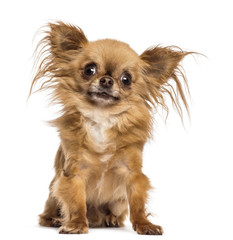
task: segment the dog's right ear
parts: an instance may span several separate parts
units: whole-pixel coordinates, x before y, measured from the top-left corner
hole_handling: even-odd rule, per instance
[[[35,63],[34,67],[36,71],[30,90],[29,96],[30,96],[34,87],[39,80],[44,80],[44,76],[48,78],[48,80],[43,82],[40,87],[37,91],[48,88],[52,87],[56,82],[57,77],[68,76],[69,70],[67,63],[73,60],[80,52],[85,45],[88,44],[88,40],[81,29],[73,25],[66,24],[62,22],[57,22],[47,24],[48,30],[43,31],[46,35],[38,44],[34,54],[35,58]]]
[[[50,46],[50,50],[52,54],[56,57],[67,57],[67,54],[71,54],[76,52],[80,50],[82,47],[88,43],[88,41],[86,37],[81,29],[73,25],[62,23],[64,22],[59,22],[55,23],[49,23],[48,25],[50,29],[47,33],[47,39],[48,43]]]

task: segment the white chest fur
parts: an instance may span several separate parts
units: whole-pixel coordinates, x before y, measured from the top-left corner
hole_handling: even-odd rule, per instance
[[[108,138],[107,134],[107,130],[114,126],[116,122],[116,117],[112,116],[110,116],[104,112],[100,110],[96,110],[89,112],[85,112],[84,115],[86,118],[86,127],[88,138],[92,141],[96,151],[100,152],[104,152],[109,146],[113,144],[112,141]],[[101,160],[103,161],[107,161],[111,156],[110,154],[106,153]]]

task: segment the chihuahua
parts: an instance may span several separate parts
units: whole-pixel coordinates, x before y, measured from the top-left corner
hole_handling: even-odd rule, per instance
[[[152,224],[148,219],[148,214],[145,208],[151,186],[149,179],[142,171],[142,153],[144,145],[151,136],[153,110],[160,106],[168,112],[168,107],[165,100],[168,95],[178,112],[182,117],[182,105],[188,111],[184,88],[188,88],[185,76],[181,70],[180,61],[191,52],[186,52],[177,47],[164,47],[160,46],[152,47],[139,55],[125,43],[109,39],[94,41],[89,41],[79,27],[61,22],[49,23],[45,32],[45,36],[39,43],[37,51],[39,47],[37,70],[31,86],[30,95],[36,84],[40,83],[40,89],[52,89],[52,103],[56,103],[63,107],[60,116],[50,123],[58,129],[61,142],[55,158],[55,175],[50,185],[50,193],[43,212],[39,217],[39,225],[59,228],[59,233],[88,233],[88,227],[120,227],[124,225],[124,221],[129,211],[133,229],[139,234],[160,235],[164,232],[161,226]]]

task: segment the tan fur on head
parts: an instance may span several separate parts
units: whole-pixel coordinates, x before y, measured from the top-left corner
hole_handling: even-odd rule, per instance
[[[151,135],[152,120],[151,109],[161,105],[168,113],[168,108],[165,102],[165,96],[169,95],[177,111],[182,117],[182,108],[179,98],[183,102],[186,109],[189,110],[179,75],[187,87],[187,82],[179,67],[180,61],[190,53],[174,47],[157,47],[151,48],[139,55],[126,44],[122,42],[108,39],[89,42],[80,28],[61,22],[48,24],[48,30],[37,49],[42,49],[38,55],[38,62],[41,62],[33,80],[30,93],[38,82],[41,81],[40,89],[53,89],[53,102],[61,104],[63,109],[60,117],[52,122],[59,132],[61,143],[55,159],[55,176],[50,186],[50,194],[46,204],[44,213],[40,215],[40,224],[47,226],[61,226],[60,233],[88,233],[88,227],[117,226],[122,226],[128,211],[129,204],[130,218],[134,229],[140,234],[162,234],[162,228],[149,222],[145,210],[145,205],[150,184],[148,179],[142,172],[142,151],[145,143]]]

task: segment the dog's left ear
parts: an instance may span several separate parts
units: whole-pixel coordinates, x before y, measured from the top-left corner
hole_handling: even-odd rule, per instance
[[[156,47],[149,49],[144,52],[140,55],[140,57],[146,64],[145,70],[146,74],[149,74],[150,76],[155,78],[161,82],[161,84],[165,83],[174,73],[178,66],[180,62],[188,53],[181,50],[177,51],[173,50],[172,47]]]
[[[180,81],[180,77],[184,80],[183,82],[188,89],[188,86],[184,75],[179,67],[180,61],[187,55],[192,53],[190,52],[185,52],[180,49],[176,47],[155,47],[147,50],[140,55],[140,59],[142,60],[142,70],[144,78],[147,83],[149,94],[149,101],[156,100],[154,101],[160,104],[168,111],[168,109],[165,103],[165,99],[164,94],[168,94],[170,96],[173,103],[178,112],[182,117],[182,109],[179,100],[179,95],[184,103],[186,109],[188,110],[188,106],[183,89],[182,85],[182,81]],[[175,91],[173,85],[176,84],[176,89]],[[173,83],[168,80],[173,80],[174,84]]]

